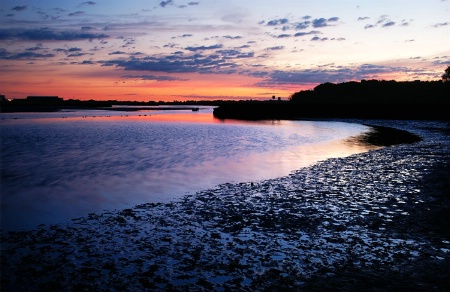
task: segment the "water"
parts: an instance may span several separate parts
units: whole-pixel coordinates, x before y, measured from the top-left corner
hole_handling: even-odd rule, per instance
[[[338,122],[300,121],[278,121],[250,122],[214,119],[211,108],[203,107],[198,113],[187,110],[123,112],[96,110],[49,113],[25,113],[1,114],[1,222],[3,231],[32,228],[41,223],[50,224],[64,223],[70,219],[105,210],[121,209],[148,202],[166,202],[222,183],[254,181],[284,176],[297,169],[331,157],[340,157],[367,151],[370,147],[347,143],[345,139],[368,130],[364,125]]]

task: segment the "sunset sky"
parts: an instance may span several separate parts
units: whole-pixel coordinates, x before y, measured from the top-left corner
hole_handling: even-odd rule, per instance
[[[9,98],[23,98],[29,95],[57,95],[65,99],[128,100],[145,101],[154,100],[267,99],[274,95],[287,99],[292,93],[327,82],[359,81],[363,79],[412,80],[439,80],[445,68],[450,65],[450,0],[318,0],[314,1],[294,0],[265,1],[261,0],[134,0],[123,1],[101,0],[88,1],[0,0],[0,93]]]

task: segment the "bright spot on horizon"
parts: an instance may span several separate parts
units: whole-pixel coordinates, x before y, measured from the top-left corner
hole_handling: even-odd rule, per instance
[[[298,0],[263,1],[259,0],[239,1],[207,0],[61,1],[2,0],[0,4],[0,39],[1,93],[8,98],[21,98],[31,95],[57,95],[66,99],[78,99],[155,101],[237,99],[268,99],[275,96],[285,99],[298,90],[310,89],[321,83],[355,81],[375,79],[396,80],[439,80],[450,60],[450,0],[412,1],[396,0],[364,1],[360,0],[338,1],[327,0],[314,2]]]

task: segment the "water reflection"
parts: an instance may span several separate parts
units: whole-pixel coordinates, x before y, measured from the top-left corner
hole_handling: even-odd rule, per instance
[[[214,119],[211,107],[198,112],[182,111],[115,112],[109,111],[84,111],[6,116],[2,115],[1,148],[2,169],[1,194],[2,227],[6,230],[32,227],[40,223],[58,223],[93,212],[130,207],[140,203],[167,201],[226,182],[257,181],[286,175],[297,169],[331,157],[340,157],[367,151],[367,146],[347,143],[344,139],[368,130],[364,125],[333,122],[284,121],[268,122],[248,122]]]

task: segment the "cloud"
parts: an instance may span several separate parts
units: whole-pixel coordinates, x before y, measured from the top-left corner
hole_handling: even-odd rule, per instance
[[[276,46],[272,47],[269,47],[265,49],[268,50],[272,50],[270,51],[278,50],[282,50],[286,47],[282,46]]]
[[[410,22],[411,21],[413,20],[408,21],[404,19],[403,19],[400,25],[401,26],[409,26]]]
[[[387,27],[394,26],[396,23],[394,21],[390,21],[386,23],[384,23],[382,27]]]
[[[358,21],[362,21],[370,19],[370,17],[358,17],[357,21],[358,19]]]
[[[397,25],[396,24],[396,22],[389,19],[387,15],[383,15],[379,17],[378,21],[374,24],[368,24],[364,26],[364,29],[367,29],[374,28],[379,25],[381,25],[381,27],[385,28],[393,26]],[[409,24],[410,23],[405,20],[402,20],[401,26],[408,26]]]
[[[295,24],[294,23],[294,28],[297,30],[302,30],[307,28],[311,25],[311,21],[302,21],[304,22],[299,22]]]
[[[5,49],[0,49],[0,59],[9,60],[33,60],[46,58],[50,58],[56,56],[53,54],[46,54],[36,53],[32,51],[28,51],[19,53],[13,53],[9,52]]]
[[[11,9],[12,10],[18,12],[19,12],[23,11],[27,9],[27,6],[25,5],[21,6],[16,6]]]
[[[36,51],[44,49],[42,46],[42,44],[37,44],[36,46],[27,48],[24,50],[29,51]]]
[[[7,56],[11,54],[5,49],[3,48],[0,48],[0,59],[2,59]]]
[[[189,2],[188,5],[195,6],[195,5],[199,5],[199,2]]]
[[[329,39],[327,37],[321,38],[317,36],[314,37],[310,40],[313,41],[326,41]]]
[[[92,1],[85,1],[87,2],[83,2],[79,5],[96,5],[96,3]]]
[[[78,57],[82,56],[89,55],[88,53],[76,52],[74,53],[68,54],[67,57]]]
[[[169,0],[165,1],[161,1],[159,5],[164,8],[165,7],[168,5],[173,5],[173,0]]]
[[[328,82],[342,81],[337,79],[347,80],[349,74],[351,74],[351,70],[334,70],[318,69],[305,69],[307,70],[295,71],[282,71],[278,70],[273,72],[269,75],[268,79],[258,85],[269,85],[298,84],[316,84]]]
[[[230,39],[242,39],[242,36],[235,36],[225,35],[227,36],[222,36],[223,38]]]
[[[41,28],[39,29],[0,29],[0,40],[4,40],[17,39],[21,40],[42,41],[73,41],[87,39],[102,39],[110,37],[105,34],[94,34],[85,32],[71,31],[57,31],[52,29],[46,28]]]
[[[450,59],[447,58],[447,60],[438,60],[433,62],[433,65],[438,66],[442,66],[440,65],[444,66],[442,65],[449,66],[450,64]]]
[[[275,27],[275,29],[279,29],[281,27],[282,30],[285,31],[292,29],[297,30],[304,30],[310,27],[318,28],[330,26],[335,26],[335,23],[339,21],[339,17],[323,18],[318,18],[311,20],[311,16],[304,16],[303,21],[297,22],[291,22],[286,18],[274,19],[267,22],[263,21],[259,22],[259,24]]]
[[[82,49],[77,47],[71,47],[73,48],[69,48],[68,51],[69,52],[77,52],[82,51]]]
[[[149,80],[161,82],[164,81],[187,81],[190,79],[185,79],[171,76],[167,76],[149,75],[124,75],[126,76],[122,76],[122,78],[130,79]]]
[[[237,50],[232,49],[230,50],[218,50],[215,52],[222,54],[222,56],[235,56],[241,53],[241,52]]]
[[[189,51],[194,51],[192,52],[208,50],[219,49],[223,47],[223,45],[221,44],[215,44],[217,45],[207,46],[190,47],[186,47],[185,49]]]
[[[88,53],[83,53],[81,48],[75,47],[74,47],[67,49],[61,48],[57,48],[53,49],[54,52],[63,53],[65,53],[67,57],[78,57],[87,55],[91,55]]]
[[[254,52],[250,52],[246,53],[242,53],[238,55],[235,56],[235,57],[240,59],[245,58],[253,58],[254,56]]]
[[[353,80],[372,79],[383,74],[389,73],[402,72],[406,71],[411,72],[411,68],[383,66],[370,64],[364,64],[356,68],[350,67],[334,66],[330,66],[317,69],[310,69],[291,71],[284,71],[278,70],[273,72],[268,75],[266,80],[263,81],[257,84],[263,86],[268,86],[288,84],[294,84],[298,85],[303,84],[318,84],[328,82],[345,82]]]
[[[312,22],[313,27],[317,28],[319,27],[323,27],[330,26],[329,22],[336,22],[340,19],[337,17],[333,17],[328,19],[322,18],[314,19]]]
[[[269,74],[269,72],[263,71],[251,71],[253,72],[248,72],[248,75],[253,77],[260,78],[266,78]]]
[[[216,53],[218,53],[224,58],[238,58],[236,59],[249,58],[254,57],[254,52],[244,53],[238,50],[230,49],[232,50],[217,50]]]
[[[445,22],[443,23],[438,23],[434,25],[433,26],[433,27],[438,28],[439,27],[446,26],[450,25],[450,23],[449,22]]]
[[[86,13],[82,11],[79,11],[75,12],[68,14],[68,16],[79,16],[84,14]]]
[[[234,58],[239,58],[239,54],[233,58],[216,53],[209,55],[205,55],[196,53],[188,56],[183,55],[155,56],[148,56],[140,58],[132,57],[127,60],[120,59],[116,60],[100,61],[99,63],[103,66],[116,66],[125,70],[142,71],[147,71],[171,73],[190,73],[194,72],[198,73],[229,74],[233,74],[237,72],[237,67],[240,66],[233,61]]]
[[[176,43],[168,43],[162,46],[165,48],[174,48],[180,45]]]
[[[379,19],[376,24],[380,24],[388,21],[387,15],[383,15],[379,17]]]
[[[215,45],[208,47],[195,47],[185,48],[189,51],[194,52],[189,54],[185,54],[181,51],[164,56],[157,55],[140,57],[133,56],[126,59],[117,59],[113,60],[99,61],[102,66],[115,66],[124,70],[156,72],[175,73],[191,73],[232,74],[237,74],[241,65],[242,59],[250,58],[254,58],[254,52],[244,52],[238,49],[221,49],[223,45]],[[151,76],[151,80],[155,80],[155,76],[152,74],[144,76]],[[207,54],[202,51],[214,50],[214,51]]]
[[[369,29],[377,27],[379,25],[381,25],[381,27],[386,28],[397,25],[396,24],[396,22],[389,19],[387,15],[383,15],[379,17],[378,21],[374,24],[366,24],[364,27],[364,29]],[[401,26],[408,26],[409,24],[409,22],[404,19],[400,25]]]
[[[378,65],[370,64],[364,64],[356,68],[355,72],[356,76],[358,76],[362,79],[369,78],[374,74],[380,74],[398,72],[405,72],[410,71],[412,70],[404,67],[395,67]]]
[[[267,24],[269,26],[274,26],[281,25],[285,24],[289,22],[289,20],[285,18],[281,18],[283,19],[277,19],[268,21]]]
[[[317,34],[321,34],[321,32],[319,31],[312,31],[308,32],[299,32],[294,35],[296,37],[301,37],[306,35]]]
[[[108,54],[109,55],[115,55],[126,54],[126,52],[120,51],[115,51]]]

